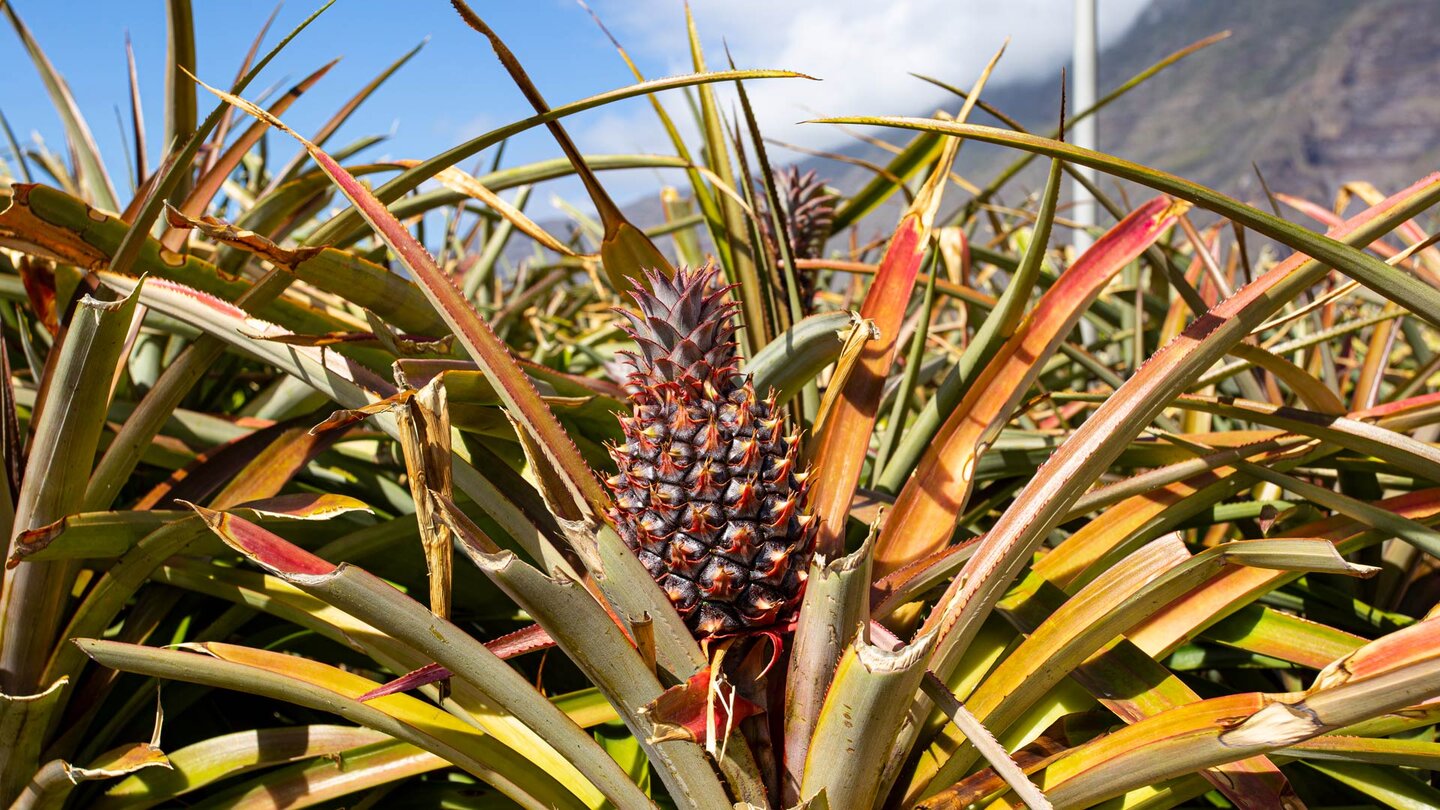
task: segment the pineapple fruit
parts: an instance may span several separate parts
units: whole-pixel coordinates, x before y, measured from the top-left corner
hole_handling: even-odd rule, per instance
[[[773,176],[776,192],[781,201],[780,221],[786,233],[791,254],[796,259],[812,259],[821,257],[831,234],[837,198],[816,175],[814,170],[803,173],[793,165],[775,172]],[[807,314],[813,310],[815,279],[813,272],[799,273],[799,300],[803,311]],[[776,240],[768,210],[763,212],[757,219],[765,239],[774,247]]]
[[[769,627],[787,616],[802,594],[815,534],[813,519],[804,513],[808,474],[798,468],[798,433],[785,435],[773,395],[763,401],[737,367],[735,305],[725,298],[728,290],[716,284],[718,268],[680,269],[673,278],[647,271],[648,289],[638,284],[632,294],[640,312],[620,311],[630,322],[627,330],[639,346],[639,353],[621,353],[632,416],[621,419],[626,441],[610,450],[620,472],[608,481],[616,500],[611,516],[624,541],[637,555],[698,638],[737,634]]]

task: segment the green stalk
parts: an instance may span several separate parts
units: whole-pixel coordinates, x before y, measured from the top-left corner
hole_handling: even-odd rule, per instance
[[[104,424],[112,384],[139,296],[134,292],[122,301],[101,302],[88,297],[80,302],[57,349],[57,359],[43,387],[31,453],[16,504],[15,530],[17,534],[48,524],[82,508],[86,470],[94,456]],[[53,562],[7,569],[0,599],[0,689],[11,694],[26,694],[40,686],[39,677],[58,626],[75,566],[72,562]]]
[[[1045,189],[1029,245],[1001,298],[982,324],[962,355],[902,437],[893,457],[885,464],[877,481],[878,488],[887,492],[898,492],[940,427],[960,403],[971,385],[992,357],[1018,327],[1039,277],[1056,211],[1060,188],[1062,161],[1052,161]]]
[[[531,810],[549,810],[556,807],[584,810],[584,806],[554,779],[534,769],[527,759],[490,737],[476,732],[415,723],[392,709],[396,703],[420,701],[391,695],[386,709],[364,703],[335,690],[255,666],[203,655],[92,639],[76,639],[76,643],[86,655],[103,666],[156,677],[245,692],[337,715],[437,754],[458,767],[493,786],[520,805]]]
[[[931,267],[919,313],[919,320],[907,356],[905,368],[898,388],[895,393],[887,429],[881,439],[871,475],[871,487],[877,486],[883,470],[898,438],[904,430],[911,402],[914,397],[934,308],[937,266],[939,254],[937,250],[932,252]]]

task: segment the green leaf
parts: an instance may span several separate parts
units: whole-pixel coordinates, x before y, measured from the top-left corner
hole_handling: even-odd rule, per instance
[[[391,205],[438,172],[524,131],[551,121],[621,100],[647,95],[666,90],[740,79],[786,78],[802,76],[791,71],[773,70],[740,70],[698,73],[648,81],[593,96],[502,126],[435,156],[408,170],[375,190],[374,195],[382,204]],[[358,209],[352,207],[329,220],[306,240],[311,244],[343,244],[362,232],[363,218]]]
[[[351,566],[333,567],[307,554],[266,530],[239,517],[194,507],[211,529],[235,549],[290,583],[421,652],[456,675],[471,682],[488,703],[514,716],[556,750],[558,758],[543,750],[529,752],[532,759],[579,796],[589,799],[590,783],[617,806],[649,807],[648,799],[606,753],[567,716],[526,682],[525,678],[470,635],[367,572]],[[572,768],[585,778],[570,778]]]
[[[856,553],[831,561],[818,557],[812,561],[791,647],[790,662],[785,681],[785,770],[797,784],[801,782],[814,730],[821,721],[822,705],[841,657],[851,645],[868,618],[872,552],[874,532]]]
[[[766,345],[746,362],[745,371],[752,375],[752,382],[757,392],[764,394],[772,390],[776,392],[777,401],[783,402],[793,398],[803,386],[840,357],[843,346],[843,337],[853,323],[849,313],[837,312],[812,315],[800,321]]]
[[[952,369],[948,372],[932,397],[905,432],[896,454],[885,467],[879,481],[881,491],[898,492],[926,448],[981,372],[1018,327],[1039,276],[1054,219],[1059,194],[1061,161],[1055,160],[1052,164],[1028,246],[999,300],[979,328]]]
[[[13,8],[13,4],[6,2],[0,8],[8,18],[39,72],[53,106],[61,119],[78,164],[76,168],[83,177],[91,198],[96,205],[110,212],[119,213],[121,209],[115,191],[88,126],[64,79],[51,63]],[[17,149],[15,157],[23,163],[23,159]]]
[[[200,83],[212,93],[299,140],[315,160],[405,264],[447,324],[474,359],[493,380],[510,415],[533,436],[558,479],[563,482],[575,503],[562,506],[562,517],[597,522],[609,500],[570,439],[488,324],[475,312],[421,244],[404,228],[373,194],[330,157],[293,130],[249,102]]]
[[[1333,238],[1312,232],[1262,210],[1246,205],[1218,192],[1174,175],[1091,150],[1041,137],[983,126],[919,118],[846,117],[823,119],[817,123],[862,124],[890,126],[954,135],[980,141],[1010,146],[1093,168],[1119,178],[1129,180],[1174,196],[1230,219],[1337,269],[1435,325],[1440,325],[1440,292],[1422,281],[1389,266],[1385,262]]]
[[[603,265],[610,278],[612,288],[618,293],[627,291],[629,283],[644,283],[643,271],[649,269],[674,274],[669,262],[644,233],[630,223],[600,183],[559,121],[552,119],[545,121],[546,125],[580,178],[603,223],[604,233],[600,251]],[[452,0],[452,4],[466,24],[487,38],[500,61],[537,113],[542,116],[551,110],[514,55],[493,30],[462,0]]]
[[[95,810],[139,810],[203,788],[214,782],[254,770],[313,758],[343,755],[348,764],[351,750],[388,739],[381,733],[360,727],[331,725],[305,725],[301,726],[255,729],[211,737],[168,753],[170,769],[146,769],[128,777],[108,789],[103,796],[92,803]]]
[[[727,806],[727,796],[700,748],[686,741],[654,741],[649,723],[640,711],[664,691],[654,672],[648,668],[617,621],[580,584],[568,579],[547,577],[509,552],[498,550],[450,505],[444,504],[462,551],[550,634],[557,644],[608,699],[642,747],[678,807],[701,809]]]
[[[75,640],[84,653],[101,665],[141,674],[245,692],[300,705],[313,710],[335,714],[437,754],[500,791],[527,809],[565,808],[584,810],[585,804],[522,755],[437,708],[407,695],[392,695],[364,704],[355,699],[377,685],[363,677],[326,665],[288,655],[221,644],[203,645],[204,654],[160,649],[93,639]]]
[[[32,448],[16,503],[15,530],[22,531],[42,527],[80,509],[105,418],[111,392],[139,298],[138,288],[122,300],[102,301],[86,296],[77,306],[57,348],[36,417]],[[6,569],[0,599],[0,672],[5,672],[0,687],[12,694],[24,694],[38,687],[39,676],[55,642],[76,564],[72,561],[58,561]]]
[[[10,694],[0,691],[0,760],[8,764],[0,772],[0,803],[8,803],[15,799],[36,770],[45,735],[50,725],[53,712],[60,707],[62,694],[68,687],[69,679],[62,679],[52,683],[45,689],[34,694]]]
[[[874,645],[864,638],[857,639],[841,657],[817,721],[803,773],[799,797],[808,800],[824,790],[833,808],[861,810],[872,806],[881,787],[882,768],[873,766],[885,763],[906,715],[906,709],[918,691],[934,638],[924,634],[907,646],[894,650]],[[873,767],[856,767],[863,762]]]
[[[939,609],[937,625],[945,629],[939,645],[946,672],[979,627],[980,621],[1029,558],[1032,549],[1120,452],[1122,443],[1139,434],[1172,397],[1285,303],[1315,282],[1327,268],[1302,254],[1283,261],[1192,324],[1186,331],[1154,355],[1051,456],[990,530],[961,589]],[[1333,235],[1362,246],[1440,200],[1440,175],[1434,175],[1351,219]]]

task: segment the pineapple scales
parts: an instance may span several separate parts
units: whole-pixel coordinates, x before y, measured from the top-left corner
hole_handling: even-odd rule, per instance
[[[812,170],[802,174],[796,165],[775,172],[773,177],[775,188],[782,206],[779,219],[788,239],[791,255],[796,259],[810,259],[820,257],[831,235],[837,197]],[[801,273],[798,279],[798,299],[803,313],[812,313],[815,290],[815,277],[813,273]],[[770,212],[764,210],[757,220],[764,238],[773,246],[776,238],[773,232]],[[779,280],[784,284],[785,278],[782,274]],[[763,193],[759,198],[764,202]]]
[[[786,435],[773,398],[759,400],[748,376],[739,374],[735,340],[735,305],[725,299],[726,289],[716,284],[718,270],[713,266],[678,270],[673,278],[647,271],[648,290],[638,284],[632,293],[640,312],[618,310],[631,322],[627,330],[639,346],[639,353],[621,353],[632,416],[621,420],[626,441],[610,450],[620,472],[608,481],[616,500],[611,516],[621,535],[698,637],[734,634],[767,627],[786,615],[802,595],[815,535],[813,519],[804,514],[808,474],[798,468],[798,434]]]
[[[837,197],[827,189],[824,182],[818,179],[814,170],[801,173],[798,167],[790,166],[775,173],[773,177],[777,193],[784,207],[780,218],[787,235],[791,252],[797,259],[818,258],[831,234]],[[774,240],[770,218],[762,215],[758,222],[767,239]]]

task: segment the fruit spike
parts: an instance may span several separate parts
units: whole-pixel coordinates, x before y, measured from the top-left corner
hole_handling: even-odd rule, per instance
[[[774,172],[773,177],[775,189],[782,205],[781,226],[787,235],[791,254],[797,260],[820,258],[831,235],[837,198],[812,171],[802,174],[797,167],[791,166]],[[800,273],[798,296],[802,311],[807,313],[812,310],[815,278],[813,273]],[[762,192],[762,210],[758,220],[764,238],[779,255],[767,201]]]
[[[713,265],[698,269],[681,269],[671,278],[646,270],[647,289],[637,284],[632,294],[639,312],[621,311],[639,351],[620,354],[632,415],[619,419],[626,442],[609,450],[620,471],[607,482],[615,496],[612,518],[622,536],[698,638],[762,629],[786,613],[801,597],[813,548],[815,522],[805,514],[806,473],[797,469],[797,436],[783,436],[775,399],[759,399],[749,378],[738,371],[735,311]]]

